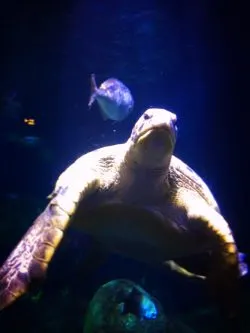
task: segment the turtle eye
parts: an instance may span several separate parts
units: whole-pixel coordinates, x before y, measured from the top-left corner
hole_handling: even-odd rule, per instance
[[[144,114],[144,119],[147,120],[151,118],[149,114],[147,113]]]

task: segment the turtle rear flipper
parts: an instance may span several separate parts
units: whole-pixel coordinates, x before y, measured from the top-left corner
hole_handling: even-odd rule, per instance
[[[163,264],[168,267],[173,271],[184,276],[189,277],[187,278],[192,278],[196,279],[205,280],[206,278],[205,276],[194,273],[190,271],[184,267],[180,265],[175,261],[171,260],[163,262],[165,263]]]

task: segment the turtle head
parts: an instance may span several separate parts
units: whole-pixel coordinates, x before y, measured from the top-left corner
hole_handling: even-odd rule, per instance
[[[177,131],[176,123],[177,121],[177,116],[173,113],[164,109],[156,108],[150,108],[145,111],[135,124],[128,142],[130,146],[129,153],[129,158],[135,163],[143,166],[147,168],[159,168],[168,166],[175,146]]]

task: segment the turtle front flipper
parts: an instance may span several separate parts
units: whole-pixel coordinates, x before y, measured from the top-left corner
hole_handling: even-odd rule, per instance
[[[94,189],[95,182],[89,182],[83,185],[78,181],[78,186],[60,187],[55,190],[53,194],[50,202],[43,212],[39,215],[30,228],[2,266],[0,270],[0,310],[11,304],[16,299],[20,296],[25,293],[32,282],[44,278],[49,264],[55,252],[74,213],[79,202],[89,191]]]
[[[47,269],[49,263],[55,251],[63,236],[63,232],[69,221],[69,215],[58,207],[52,204],[49,204],[44,211],[37,218],[34,223],[10,255],[0,270],[0,310],[11,304],[14,300],[26,292],[28,287],[33,280],[43,278]]]
[[[208,284],[211,288],[211,292],[219,304],[223,314],[228,318],[235,318],[239,313],[239,279],[241,275],[240,268],[239,256],[236,244],[230,228],[228,224],[221,214],[217,212],[212,208],[208,206],[203,202],[194,197],[183,195],[181,201],[186,209],[190,230],[197,234],[197,242],[203,242],[209,246],[207,248],[211,255],[211,264],[208,272],[206,275]]]

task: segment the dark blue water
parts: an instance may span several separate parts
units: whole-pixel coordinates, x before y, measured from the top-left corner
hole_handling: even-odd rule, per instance
[[[134,124],[144,110],[150,106],[167,108],[177,114],[179,131],[175,153],[193,168],[205,179],[217,198],[226,219],[230,222],[240,248],[244,252],[249,253],[248,226],[249,182],[247,173],[249,168],[248,78],[249,70],[248,22],[244,3],[238,3],[234,6],[222,1],[108,1],[65,1],[48,3],[39,0],[30,5],[23,1],[11,1],[1,4],[0,16],[1,20],[0,108],[0,190],[1,194],[0,211],[0,262],[2,263],[37,215],[46,205],[46,196],[50,193],[59,174],[80,155],[101,146],[120,143],[127,139]],[[211,306],[211,300],[203,285],[188,281],[159,268],[155,268],[113,255],[90,277],[85,277],[81,264],[89,247],[89,239],[70,228],[53,261],[39,301],[28,295],[0,314],[0,331],[35,333],[46,332],[82,332],[84,310],[95,291],[102,283],[117,278],[128,278],[140,284],[146,275],[146,284],[144,288],[159,298],[167,312],[177,314],[188,312],[196,313]],[[103,122],[97,104],[89,112],[87,105],[90,92],[90,75],[94,71],[96,78],[99,83],[110,77],[117,77],[130,88],[135,100],[134,112],[121,123]],[[212,322],[211,316],[199,320],[198,316],[192,323],[201,332],[206,332],[204,323]],[[247,278],[241,283],[245,302],[249,306],[249,291]],[[33,118],[37,121],[34,127],[26,126],[23,118]]]

